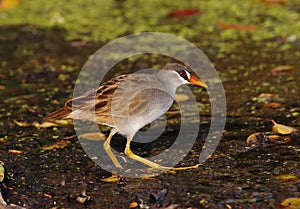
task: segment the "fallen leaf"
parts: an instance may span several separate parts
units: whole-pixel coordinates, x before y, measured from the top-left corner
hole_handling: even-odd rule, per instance
[[[100,179],[101,181],[109,183],[116,182],[120,181],[119,180],[119,176],[115,174],[112,174],[112,176],[105,178]]]
[[[277,135],[268,135],[269,140],[273,142],[282,144],[287,143],[291,141],[291,138],[290,137],[286,137],[285,135],[285,137]]]
[[[46,197],[49,197],[47,198],[52,199],[52,195],[46,193],[42,194]]]
[[[47,150],[57,149],[61,149],[66,147],[71,143],[70,141],[62,140],[60,141],[59,141],[51,145],[44,146],[43,145],[42,150],[48,151]]]
[[[8,152],[14,154],[22,154],[22,151],[18,150],[9,149]]]
[[[280,124],[276,123],[273,119],[272,122],[274,124],[272,129],[274,133],[276,133],[284,135],[291,134],[297,131],[296,130],[296,129],[292,127],[287,126]]]
[[[58,126],[70,124],[70,120],[61,120],[49,121],[45,121],[41,123],[37,122],[30,123],[26,122],[21,122],[16,120],[14,121],[16,125],[23,127],[35,126],[37,128],[41,128],[56,127]]]
[[[183,18],[195,15],[200,13],[200,11],[196,9],[184,9],[182,10],[177,10],[173,11],[168,14],[168,17],[173,18]]]
[[[272,102],[265,104],[261,107],[264,108],[276,108],[284,106],[283,104],[275,102]]]
[[[225,205],[227,209],[232,209],[231,205],[229,204],[227,204]]]
[[[288,198],[287,198],[280,203],[280,206],[285,208],[286,209],[299,209],[300,207],[300,198],[292,197]]]
[[[269,141],[268,140],[267,136],[263,133],[259,133],[261,132],[258,133],[254,133],[249,136],[246,140],[246,145],[249,146],[254,147],[252,146],[262,145]]]
[[[37,128],[46,128],[51,127],[60,126],[58,123],[45,121],[45,122],[42,123],[34,122],[31,124]]]
[[[83,204],[91,200],[92,199],[91,196],[78,196],[76,199],[77,202]]]
[[[132,202],[129,204],[129,208],[137,208],[139,206],[137,202]]]
[[[283,174],[281,175],[275,176],[274,178],[278,180],[281,180],[283,182],[295,182],[299,181],[299,178],[297,176],[290,174]]]
[[[232,29],[246,31],[254,31],[258,29],[258,27],[254,25],[250,25],[236,24],[228,24],[223,22],[219,22],[217,23],[220,28],[225,29]]]
[[[97,132],[93,133],[85,133],[78,136],[78,138],[83,138],[89,140],[105,140],[106,137],[103,133]]]
[[[14,121],[16,125],[23,127],[31,126],[32,125],[26,122],[21,122],[14,120],[16,121]]]
[[[296,69],[292,66],[287,65],[283,66],[278,66],[270,70],[270,74],[273,76],[277,76],[279,74],[283,74],[291,72],[295,70]]]
[[[6,87],[2,85],[0,85],[0,90],[4,90]]]
[[[269,93],[262,93],[258,96],[261,100],[262,99],[266,101],[272,100],[275,96],[275,94]]]

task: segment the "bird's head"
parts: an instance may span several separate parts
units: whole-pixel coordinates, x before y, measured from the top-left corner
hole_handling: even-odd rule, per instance
[[[207,89],[207,85],[204,83],[198,78],[191,73],[190,72],[187,67],[177,63],[170,63],[172,64],[168,64],[162,69],[165,70],[171,71],[175,72],[178,77],[182,83],[183,84],[194,84],[196,85],[204,88]]]

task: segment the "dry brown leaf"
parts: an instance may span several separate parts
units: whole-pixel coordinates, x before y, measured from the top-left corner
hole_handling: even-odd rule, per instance
[[[274,124],[272,129],[274,133],[276,133],[284,135],[291,134],[297,131],[296,130],[296,129],[292,127],[287,126],[280,124],[276,123],[273,119],[272,122]]]
[[[273,102],[265,104],[261,107],[264,108],[276,108],[284,106],[283,104],[275,102]]]
[[[267,139],[265,134],[263,133],[257,132],[259,133],[254,133],[249,136],[246,140],[246,145],[249,146],[255,146],[260,144],[264,144],[265,143]]]

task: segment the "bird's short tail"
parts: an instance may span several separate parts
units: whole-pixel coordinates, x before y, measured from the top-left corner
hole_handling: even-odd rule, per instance
[[[57,111],[51,113],[44,118],[45,121],[57,120],[66,118],[71,112],[71,110],[64,108],[63,108],[56,110]]]

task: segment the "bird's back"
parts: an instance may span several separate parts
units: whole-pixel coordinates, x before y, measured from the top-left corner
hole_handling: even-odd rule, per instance
[[[45,119],[48,120],[53,120],[67,118],[86,120],[91,120],[95,114],[95,116],[98,123],[108,125],[114,128],[116,123],[123,123],[129,120],[129,116],[131,121],[135,118],[133,123],[141,125],[144,124],[142,127],[156,119],[161,115],[153,114],[153,111],[160,111],[163,113],[167,111],[173,102],[173,96],[169,95],[169,94],[159,79],[157,79],[156,74],[151,74],[133,73],[135,74],[123,75],[114,78],[100,85],[97,89],[93,89],[80,96],[67,101],[64,107],[48,115]]]

